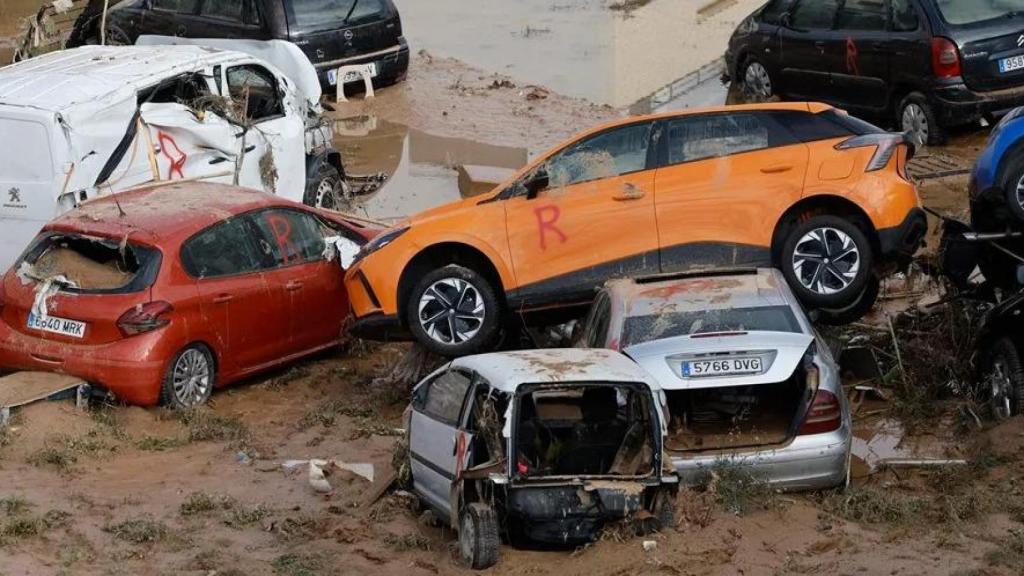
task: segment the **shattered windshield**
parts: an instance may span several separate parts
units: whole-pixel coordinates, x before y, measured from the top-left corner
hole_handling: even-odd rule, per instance
[[[359,22],[367,18],[379,15],[383,10],[382,0],[291,0],[286,3],[288,13],[289,23],[291,27],[302,30],[335,28],[346,23],[352,23]]]
[[[786,306],[768,306],[755,308],[709,310],[705,311],[684,312],[632,317],[626,319],[622,341],[624,348],[655,340],[680,336],[725,332],[748,331],[762,331],[796,333],[801,333],[800,326],[791,309]]]
[[[1024,0],[937,0],[937,4],[944,20],[953,25],[966,25],[978,23],[1003,17],[1011,17],[1024,15]]]

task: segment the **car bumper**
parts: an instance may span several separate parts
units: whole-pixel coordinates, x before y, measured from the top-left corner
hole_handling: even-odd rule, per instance
[[[350,334],[355,337],[383,342],[394,341],[404,341],[411,340],[412,336],[397,316],[375,313],[355,320],[350,329]]]
[[[75,376],[110,392],[123,401],[140,406],[152,406],[158,404],[162,380],[174,347],[167,346],[161,330],[102,345],[81,345],[45,340],[13,330],[6,322],[0,322],[0,370],[56,372]]]
[[[377,65],[377,75],[374,79],[374,85],[386,85],[395,83],[404,79],[409,66],[410,54],[407,42],[404,38],[400,38],[397,46],[377,53],[316,64],[315,67],[322,86],[331,87],[328,78],[328,72],[343,66],[368,64],[373,63]],[[358,82],[350,82],[349,84],[358,84]]]
[[[974,122],[986,115],[1004,111],[1024,105],[1024,86],[992,91],[974,91],[962,83],[935,88],[931,94],[931,99],[940,123],[946,125],[959,125]]]
[[[923,245],[928,229],[928,224],[926,214],[922,208],[913,208],[901,224],[893,228],[883,229],[878,232],[881,255],[883,260],[908,262]]]
[[[705,485],[713,469],[724,464],[741,466],[755,478],[762,479],[778,490],[811,490],[831,488],[843,484],[846,480],[849,466],[852,437],[849,426],[845,425],[839,430],[830,433],[797,437],[786,447],[757,451],[692,457],[673,455],[672,461],[684,485]]]

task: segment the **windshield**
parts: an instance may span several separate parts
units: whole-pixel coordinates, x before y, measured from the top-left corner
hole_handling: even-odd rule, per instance
[[[770,306],[754,308],[709,310],[693,312],[685,312],[629,317],[624,324],[623,348],[655,340],[680,336],[714,333],[745,331],[763,331],[797,333],[801,332],[800,326],[790,308],[786,306]]]
[[[290,26],[299,29],[327,29],[334,28],[347,24],[356,24],[379,16],[384,10],[382,0],[290,0],[287,5]]]
[[[1024,11],[1024,0],[937,0],[937,4],[944,20],[948,23],[954,25],[967,25],[1003,17],[1015,16]]]

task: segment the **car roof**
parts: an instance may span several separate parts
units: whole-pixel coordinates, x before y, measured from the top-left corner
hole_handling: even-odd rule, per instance
[[[773,269],[758,269],[745,273],[695,276],[651,281],[639,281],[631,279],[613,280],[606,283],[606,290],[611,297],[619,301],[626,317],[645,316],[702,311],[720,309],[765,307],[770,306],[790,306],[791,302],[786,295],[786,282],[780,271]]]
[[[93,103],[125,90],[135,91],[155,84],[160,80],[210,65],[253,60],[249,55],[238,52],[195,46],[85,46],[41,55],[0,69],[0,105],[25,106],[51,111],[60,111],[80,104]]]
[[[529,384],[548,383],[598,382],[633,382],[644,383],[653,388],[657,387],[656,383],[646,372],[630,359],[616,351],[597,349],[546,349],[496,353],[465,357],[452,362],[452,367],[471,370],[483,377],[497,390],[512,394],[521,386]]]
[[[129,236],[132,240],[154,245],[184,240],[203,229],[232,216],[263,208],[278,207],[302,207],[298,204],[262,191],[221,184],[197,182],[184,182],[179,184],[159,185],[101,197],[90,201],[52,221],[43,229],[114,238]]]

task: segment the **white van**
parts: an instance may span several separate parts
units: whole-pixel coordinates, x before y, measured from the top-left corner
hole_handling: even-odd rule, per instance
[[[153,182],[200,179],[265,190],[306,204],[330,207],[343,185],[344,173],[339,154],[330,148],[331,129],[321,117],[320,89],[313,66],[295,45],[281,41],[190,40],[197,45],[165,45],[176,39],[142,38],[148,45],[112,47],[89,46],[47,54],[0,69],[0,274],[7,269],[46,222],[89,199]]]

